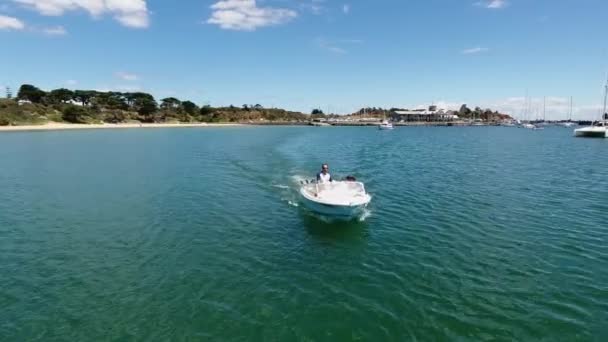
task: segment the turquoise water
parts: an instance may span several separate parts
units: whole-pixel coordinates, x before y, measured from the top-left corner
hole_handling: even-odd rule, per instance
[[[538,131],[499,127],[401,128],[388,132],[370,128],[245,127],[215,128],[0,133],[0,341],[54,340],[231,340],[310,341],[495,340],[602,341],[608,339],[608,139],[574,139],[570,129],[554,128]],[[366,218],[352,222],[328,222],[306,212],[298,203],[297,180],[311,177],[322,162],[329,162],[335,176],[356,175],[374,197]]]

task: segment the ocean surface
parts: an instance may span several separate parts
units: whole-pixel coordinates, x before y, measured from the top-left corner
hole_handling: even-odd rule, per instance
[[[237,127],[0,133],[0,341],[165,341],[213,340],[218,341],[429,341],[484,340],[608,341],[608,139],[574,139],[570,128],[549,128],[539,131],[503,127],[403,128],[383,132],[371,127],[316,128],[312,127]],[[323,162],[328,162],[335,178],[354,174],[374,197],[364,217],[351,222],[334,222],[308,213],[298,201],[298,181],[313,177]]]

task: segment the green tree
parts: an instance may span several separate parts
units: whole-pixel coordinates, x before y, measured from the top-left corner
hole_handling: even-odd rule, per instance
[[[179,109],[182,105],[181,101],[176,98],[172,97],[168,97],[170,98],[165,98],[161,100],[161,104],[160,106],[162,109],[171,110]]]
[[[91,102],[91,101],[95,96],[97,92],[88,90],[75,90],[73,94],[73,100],[79,102],[84,106],[88,106]]]
[[[155,114],[158,108],[158,106],[152,95],[141,93],[135,97],[134,103],[134,107],[137,111],[140,116],[142,116],[143,120],[147,122],[154,122],[153,114]]]
[[[214,114],[214,110],[211,106],[207,105],[206,105],[202,107],[201,107],[199,112],[200,116],[200,121],[208,122],[213,120]]]
[[[20,87],[17,98],[20,100],[27,100],[33,103],[41,103],[46,93],[40,89],[32,85],[25,84]]]
[[[68,105],[70,106],[65,107],[62,113],[62,119],[67,122],[74,123],[87,123],[91,121],[91,117],[86,109],[82,107],[73,105]]]
[[[183,108],[186,113],[193,116],[197,114],[198,108],[196,104],[190,101],[185,101],[181,103]]]
[[[320,109],[314,109],[311,111],[311,115],[323,116],[324,114],[324,112]]]
[[[470,117],[471,115],[471,110],[466,106],[468,105],[464,104],[460,107],[458,114],[459,116],[464,118],[465,117]]]
[[[483,112],[480,107],[477,106],[473,111],[470,111],[470,113],[469,117],[475,120],[481,119],[481,115]]]
[[[53,90],[49,93],[48,93],[46,97],[48,101],[49,102],[53,104],[63,103],[67,103],[68,102],[74,98],[74,92],[70,90],[63,88]]]
[[[123,94],[119,92],[110,92],[106,93],[103,93],[98,96],[99,100],[99,104],[106,109],[114,110],[113,109],[127,110],[129,107]]]

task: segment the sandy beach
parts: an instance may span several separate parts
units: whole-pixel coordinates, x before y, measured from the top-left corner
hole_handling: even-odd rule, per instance
[[[225,127],[242,126],[239,124],[221,124],[199,123],[186,124],[170,123],[131,123],[111,124],[107,123],[101,124],[74,124],[51,122],[46,124],[40,125],[7,126],[0,126],[0,132],[29,131],[65,130],[94,129],[109,129],[132,128],[176,128],[199,127]]]

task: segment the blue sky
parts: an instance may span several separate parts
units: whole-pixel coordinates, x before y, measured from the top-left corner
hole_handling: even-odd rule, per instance
[[[575,99],[575,118],[592,118],[598,116],[608,65],[607,15],[608,1],[602,0],[343,0],[179,0],[0,0],[0,83],[16,88],[23,83],[32,83],[44,89],[63,87],[83,89],[148,91],[158,98],[173,96],[192,100],[200,104],[223,105],[259,104],[305,111],[318,107],[330,112],[347,113],[363,106],[414,107],[435,103],[452,109],[463,103],[498,109],[521,117],[526,93],[531,97],[532,112],[542,111],[543,96],[547,98],[547,113],[550,118],[566,118],[570,95]]]

